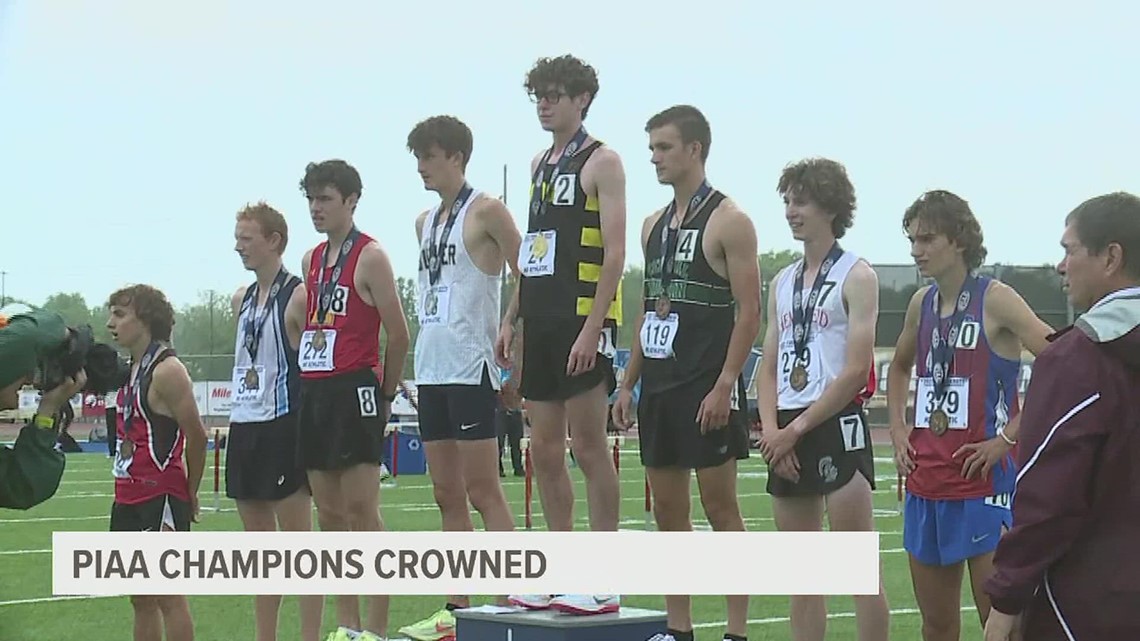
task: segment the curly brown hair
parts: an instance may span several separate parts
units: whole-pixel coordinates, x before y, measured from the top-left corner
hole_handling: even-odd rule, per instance
[[[418,157],[427,153],[433,145],[437,145],[445,154],[449,158],[460,152],[463,157],[462,165],[465,170],[471,157],[473,149],[473,135],[469,127],[459,119],[448,115],[440,115],[431,117],[418,123],[410,132],[407,139],[407,149]]]
[[[146,326],[153,339],[166,342],[170,341],[175,321],[174,310],[163,292],[149,285],[138,284],[122,288],[111,294],[107,302],[107,308],[114,306],[130,307],[134,313]]]
[[[565,91],[566,95],[572,98],[589,93],[590,99],[582,109],[581,116],[585,121],[590,107],[597,96],[599,85],[597,74],[594,68],[578,58],[567,54],[556,58],[543,57],[539,59],[527,74],[524,83],[527,93],[533,97],[552,88],[559,88]]]
[[[853,224],[856,201],[854,188],[848,177],[844,165],[836,161],[824,158],[809,158],[786,166],[779,179],[777,190],[781,196],[804,196],[824,210],[834,216],[832,223],[832,233],[836,239],[843,238],[846,232]]]
[[[903,216],[903,229],[905,233],[916,219],[928,233],[945,235],[949,241],[963,250],[963,257],[968,269],[972,271],[978,269],[983,263],[987,254],[980,224],[965,200],[954,193],[944,190],[933,190],[924,193],[909,206]]]
[[[280,241],[277,249],[279,254],[284,253],[288,243],[288,225],[283,215],[264,201],[260,201],[255,204],[247,205],[238,212],[236,216],[237,221],[249,220],[255,222],[259,225],[263,236],[267,239],[271,238],[274,233],[280,235]]]

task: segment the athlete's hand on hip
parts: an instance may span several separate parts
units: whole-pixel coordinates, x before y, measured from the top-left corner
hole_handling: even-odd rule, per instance
[[[594,329],[584,326],[580,332],[572,347],[568,357],[566,372],[567,376],[576,376],[591,371],[594,367],[598,351],[599,340],[601,329]]]
[[[629,430],[633,423],[632,404],[632,392],[621,388],[612,410],[612,417],[616,426],[623,430]]]
[[[190,494],[190,518],[193,523],[199,523],[200,503],[198,495],[195,491]]]
[[[514,339],[514,329],[512,325],[508,324],[504,324],[500,329],[495,341],[494,348],[495,359],[498,366],[508,370],[512,369],[512,357],[511,350]]]
[[[968,454],[963,464],[962,476],[968,480],[976,478],[987,478],[992,468],[1001,462],[1008,453],[1011,446],[998,436],[985,441],[966,444],[961,447],[954,453],[953,459]]]
[[[718,383],[709,391],[700,404],[696,418],[702,434],[727,426],[731,408],[731,401],[732,385],[722,385]]]
[[[892,429],[891,434],[895,461],[899,474],[906,476],[913,472],[916,466],[913,459],[916,451],[909,441],[909,435],[913,427],[909,427],[903,432],[899,433]]]
[[[984,630],[984,641],[1022,641],[1023,637],[1021,631],[1021,615],[1014,615],[1006,614],[991,608]]]

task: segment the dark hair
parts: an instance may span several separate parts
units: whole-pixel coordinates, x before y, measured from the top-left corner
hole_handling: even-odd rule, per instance
[[[148,285],[139,284],[122,288],[111,294],[107,302],[107,307],[115,306],[130,307],[134,313],[147,328],[153,339],[161,341],[170,341],[175,321],[174,310],[164,294],[158,289]]]
[[[783,196],[790,194],[794,196],[804,195],[827,212],[833,214],[832,231],[836,239],[842,238],[853,223],[856,200],[854,188],[847,175],[845,167],[839,162],[824,158],[809,158],[786,166],[779,180],[777,190]]]
[[[1066,216],[1066,225],[1072,225],[1081,244],[1093,255],[1098,255],[1111,244],[1118,244],[1122,250],[1123,269],[1129,276],[1140,277],[1140,197],[1124,192],[1115,192],[1088,199]]]
[[[328,186],[334,186],[344,199],[355,194],[359,200],[362,195],[362,183],[359,173],[353,166],[342,160],[334,159],[317,163],[313,162],[306,166],[305,173],[299,184],[301,191],[309,197],[316,192]]]
[[[597,74],[594,68],[576,57],[567,54],[556,58],[543,57],[539,59],[527,74],[523,86],[532,97],[552,87],[558,87],[565,90],[566,95],[572,98],[589,93],[590,99],[580,114],[583,120],[587,117],[588,111],[599,91]]]
[[[945,235],[947,239],[963,250],[963,258],[969,270],[977,270],[983,263],[987,254],[980,224],[965,200],[951,192],[943,190],[932,190],[923,194],[908,207],[904,214],[902,225],[905,232],[916,219],[932,233]]]
[[[701,161],[707,161],[711,144],[711,131],[709,123],[701,111],[691,105],[677,105],[666,109],[655,115],[648,120],[645,129],[646,133],[671,124],[675,126],[680,133],[683,144],[688,145],[695,141],[701,144]]]
[[[417,124],[410,132],[407,139],[407,146],[408,150],[418,156],[426,154],[433,145],[438,145],[445,153],[448,159],[458,153],[463,153],[462,167],[465,169],[471,156],[473,148],[473,136],[469,126],[453,116],[442,115],[431,117]]]

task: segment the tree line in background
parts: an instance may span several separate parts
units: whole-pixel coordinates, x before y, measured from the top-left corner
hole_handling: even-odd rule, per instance
[[[201,293],[198,302],[177,308],[173,342],[195,380],[229,380],[231,373],[237,325],[230,303],[230,295],[213,290]],[[995,276],[1017,290],[1043,319],[1056,329],[1071,323],[1071,313],[1057,275],[1051,267],[1017,267],[995,265],[983,267],[982,272]],[[880,273],[880,313],[876,345],[882,347],[893,346],[901,330],[907,304],[921,283],[916,276],[909,283],[904,274],[914,274],[913,266],[875,267]],[[112,343],[106,327],[107,311],[101,304],[93,306],[78,293],[58,293],[50,296],[41,307],[59,313],[71,325],[91,324],[98,341]],[[633,343],[636,320],[641,313],[642,267],[631,266],[623,273],[623,324],[619,330],[618,347],[628,347]],[[404,373],[404,378],[412,378],[414,370],[414,346],[419,327],[416,311],[415,280],[399,276],[397,286],[411,335],[411,346]],[[758,257],[762,282],[762,309],[766,309],[771,280],[779,270],[801,258],[798,252],[783,250],[766,252]],[[886,269],[906,269],[902,278],[884,279]],[[503,292],[504,308],[510,294],[508,279],[504,279]],[[36,307],[25,301],[9,298],[9,302],[21,302]],[[763,328],[755,344],[762,342]],[[381,354],[386,341],[381,337]]]

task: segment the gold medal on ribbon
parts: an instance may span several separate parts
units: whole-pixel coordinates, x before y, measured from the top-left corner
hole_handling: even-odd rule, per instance
[[[655,311],[658,317],[663,320],[667,318],[670,312],[671,306],[670,298],[663,292],[658,298],[655,305]]]
[[[327,344],[325,333],[323,328],[318,328],[314,333],[311,344],[316,351],[321,352],[324,350]]]
[[[790,376],[790,384],[794,391],[799,392],[806,388],[809,380],[807,369],[803,365],[797,364],[793,369]]]
[[[931,414],[929,423],[931,429],[936,436],[941,436],[949,429],[949,416],[941,409],[937,409]]]
[[[257,390],[259,386],[259,377],[256,369],[252,367],[247,370],[244,379],[245,387],[249,390]]]

